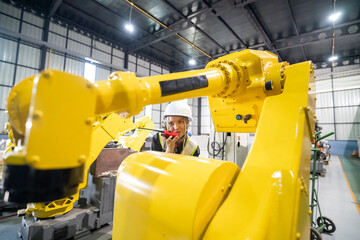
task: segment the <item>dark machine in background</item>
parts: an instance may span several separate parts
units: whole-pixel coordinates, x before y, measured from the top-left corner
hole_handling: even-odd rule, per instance
[[[317,141],[313,143],[313,148],[317,148],[319,150],[317,151],[312,151],[311,156],[311,172],[313,172],[314,171],[314,167],[315,165],[315,172],[316,174],[324,177],[326,173],[326,169],[324,169],[323,165],[325,165],[329,164],[330,158],[330,149],[331,147],[327,140],[319,140],[321,137],[321,133],[322,127],[318,125],[318,120],[316,120],[315,125],[316,140]],[[316,155],[316,164],[313,164],[315,153]]]

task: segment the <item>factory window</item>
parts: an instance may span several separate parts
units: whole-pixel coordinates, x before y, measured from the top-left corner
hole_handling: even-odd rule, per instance
[[[85,63],[84,72],[84,78],[88,80],[93,83],[94,82],[95,82],[96,66],[93,64],[89,63]]]

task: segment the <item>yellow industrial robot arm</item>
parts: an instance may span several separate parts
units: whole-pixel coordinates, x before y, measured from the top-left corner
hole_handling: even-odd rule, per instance
[[[153,129],[154,125],[153,121],[151,121],[150,117],[146,116],[141,118],[135,122],[136,127],[138,132],[137,133],[130,136],[125,137],[119,136],[120,139],[121,137],[126,140],[125,141],[125,145],[126,147],[136,151],[139,152],[144,144],[144,141],[151,131],[150,130],[142,129],[138,129],[141,128]]]
[[[139,127],[145,127],[153,128],[154,124],[149,117],[142,117],[134,123],[130,117],[125,119],[120,117],[115,113],[111,113],[104,116],[99,116],[93,126],[91,137],[91,141],[90,152],[85,163],[84,172],[84,180],[79,186],[78,191],[74,195],[48,202],[44,202],[28,203],[26,209],[20,210],[18,211],[18,215],[31,214],[35,217],[40,218],[48,218],[67,213],[73,208],[73,204],[79,199],[79,191],[87,187],[88,180],[88,172],[91,165],[109,141],[118,139],[119,135],[123,135]],[[144,143],[145,139],[150,132],[149,130],[143,130],[136,136],[125,137],[127,139],[132,138],[128,146],[131,150],[140,151],[140,149]]]
[[[5,128],[8,133],[8,136],[9,140],[5,142],[5,148],[1,157],[0,162],[1,169],[0,176],[0,181],[1,183],[4,175],[3,159],[3,155],[6,153],[10,152],[11,150],[14,146],[14,138],[13,133],[11,128],[11,124],[8,122],[7,121]]]
[[[9,95],[7,107],[10,120],[14,133],[17,149],[4,157],[7,164],[7,171],[16,173],[23,172],[23,179],[12,179],[13,174],[9,174],[4,187],[6,191],[5,196],[11,201],[37,202],[57,199],[74,194],[77,190],[78,183],[82,181],[83,168],[87,158],[90,148],[92,124],[96,115],[117,111],[125,118],[138,114],[146,105],[202,96],[209,96],[209,101],[215,127],[217,131],[248,132],[255,131],[260,115],[264,98],[269,95],[279,94],[284,84],[284,75],[285,63],[278,63],[277,57],[270,53],[252,50],[237,52],[210,62],[204,70],[200,70],[156,76],[137,78],[134,73],[126,72],[114,72],[107,81],[102,81],[92,84],[83,78],[66,73],[52,70],[47,70],[35,76],[25,79],[13,88]],[[69,146],[76,146],[70,150]]]
[[[136,115],[147,105],[195,97],[208,96],[212,118],[216,131],[237,132],[257,132],[253,146],[239,174],[236,166],[225,162],[154,152],[134,154],[122,163],[118,177],[114,213],[114,239],[158,239],[162,238],[213,239],[283,239],[308,238],[310,225],[308,210],[308,189],[310,148],[314,123],[314,98],[308,94],[309,84],[314,81],[313,68],[310,62],[289,66],[285,63],[279,63],[276,56],[268,52],[246,50],[225,56],[211,62],[202,70],[139,78],[132,73],[117,72],[112,74],[108,80],[92,84],[80,77],[56,71],[48,70],[34,77],[26,79],[13,88],[10,94],[7,108],[14,133],[16,149],[6,156],[5,196],[10,200],[20,202],[33,202],[53,200],[76,193],[83,176],[83,168],[90,149],[92,123],[96,115],[112,112],[119,112],[125,117]]]

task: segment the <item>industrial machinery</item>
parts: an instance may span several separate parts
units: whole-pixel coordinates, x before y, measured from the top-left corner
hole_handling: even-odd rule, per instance
[[[0,205],[1,205],[3,197],[3,175],[4,177],[3,155],[11,151],[12,147],[14,147],[13,140],[14,142],[13,134],[12,132],[10,123],[7,123],[5,127],[8,135],[8,139],[6,140],[2,139],[0,143],[0,196],[1,200],[0,201]]]
[[[328,141],[319,141],[317,146],[320,150],[319,159],[322,160],[325,165],[327,165],[329,163],[330,157],[330,149],[331,147]]]
[[[315,97],[307,93],[314,83],[314,70],[310,61],[289,66],[286,62],[280,63],[273,53],[253,50],[245,50],[221,57],[208,63],[206,69],[140,78],[129,72],[115,72],[107,80],[92,84],[81,77],[57,71],[48,70],[24,80],[14,87],[10,93],[7,108],[16,141],[15,150],[6,155],[5,198],[10,201],[21,202],[51,201],[74,194],[83,180],[83,169],[90,150],[91,136],[91,127],[96,115],[117,111],[124,117],[136,115],[147,105],[203,96],[208,96],[211,113],[216,131],[223,132],[257,132],[252,147],[241,169],[231,162],[156,152],[143,152],[130,155],[120,166],[117,177],[114,210],[113,239],[201,239],[306,239],[310,238],[309,178],[310,149],[313,138]],[[70,141],[64,141],[70,132]]]
[[[91,137],[91,142],[90,153],[85,163],[85,167],[84,180],[79,186],[78,192],[70,196],[52,201],[44,202],[28,203],[26,209],[18,211],[18,215],[23,217],[20,232],[23,239],[53,239],[53,234],[61,232],[62,236],[69,238],[93,229],[99,228],[102,224],[112,222],[113,207],[112,203],[115,190],[115,187],[106,186],[104,190],[102,185],[110,185],[114,186],[116,179],[109,176],[94,179],[97,184],[97,192],[100,192],[100,200],[96,199],[93,202],[99,206],[87,205],[87,199],[82,198],[82,204],[77,204],[82,208],[79,208],[71,214],[62,217],[60,216],[72,210],[75,202],[79,200],[80,190],[87,188],[89,171],[90,167],[97,158],[102,150],[110,141],[115,140],[127,133],[133,130],[138,129],[136,133],[126,137],[121,148],[135,150],[131,152],[139,152],[146,138],[151,131],[138,128],[146,128],[153,128],[154,124],[149,117],[144,117],[133,123],[131,118],[122,118],[113,112],[104,116],[99,116],[93,126]],[[104,196],[105,194],[108,201],[101,201]],[[48,219],[57,216],[56,220]],[[103,209],[107,210],[105,215]],[[109,200],[110,204],[106,205]]]
[[[130,118],[125,119],[121,118],[115,113],[111,113],[106,116],[102,117],[94,124],[91,137],[92,140],[90,149],[90,153],[85,163],[84,181],[79,185],[78,192],[70,196],[46,203],[42,202],[33,203],[29,203],[27,209],[20,213],[21,215],[30,214],[38,218],[49,218],[61,214],[65,214],[73,208],[73,203],[79,199],[79,191],[87,187],[87,178],[90,167],[102,150],[110,141],[118,138],[126,133],[139,127],[153,127],[154,125],[149,117],[143,117],[134,124]],[[128,138],[131,143],[123,147],[138,151],[140,151],[140,149],[150,131],[146,130],[139,130],[139,135],[136,142],[133,138]]]
[[[318,123],[318,119],[316,119],[315,124],[315,135],[316,137],[314,142],[313,143],[313,149],[319,149],[316,151],[312,151],[311,154],[311,174],[314,170],[315,174],[325,177],[326,173],[326,169],[322,166],[329,164],[330,158],[330,149],[331,147],[328,141],[319,140],[320,138],[323,139],[321,135],[321,132],[322,128]],[[316,157],[316,163],[313,162]]]
[[[221,160],[223,160],[235,163],[241,169],[245,161],[246,157],[248,153],[248,143],[249,133],[232,133],[216,132],[215,130],[211,131],[208,138],[207,149],[209,157]]]
[[[312,170],[312,173],[310,178],[311,182],[311,195],[310,208],[312,213],[311,216],[311,240],[321,240],[322,238],[320,232],[331,233],[335,232],[336,227],[333,221],[329,218],[322,215],[322,214],[318,197],[318,191],[315,186],[318,182],[319,176],[317,175],[317,171]],[[312,162],[312,169],[316,169],[316,163],[318,163],[317,158],[318,154],[317,153],[321,151],[319,147],[317,147],[319,142],[324,139],[334,134],[334,131],[321,137],[320,131],[315,132],[316,140],[314,146],[312,150],[314,158]],[[315,217],[314,210],[319,213],[319,217],[317,217],[315,223]]]

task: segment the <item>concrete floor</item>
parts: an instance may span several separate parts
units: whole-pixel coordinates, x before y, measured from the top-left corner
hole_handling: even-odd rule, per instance
[[[329,165],[325,165],[324,167],[327,171],[325,177],[320,177],[319,180],[318,192],[320,205],[323,216],[330,218],[335,224],[336,230],[332,235],[322,233],[323,240],[340,240],[344,239],[349,240],[356,240],[360,239],[360,213],[356,207],[355,203],[348,186],[338,156],[332,156]]]
[[[329,164],[324,166],[327,171],[326,176],[319,178],[318,186],[318,192],[320,205],[323,215],[333,220],[336,226],[336,231],[332,234],[322,234],[323,240],[356,240],[360,239],[360,213],[356,207],[355,203],[348,186],[338,157],[333,155]],[[0,239],[13,240],[20,239],[17,235],[17,229],[20,227],[21,219],[15,216],[10,218],[0,220]],[[81,239],[111,239],[112,230],[112,226],[107,226],[89,235],[85,236]]]
[[[0,222],[0,240],[20,240],[23,239],[19,237],[17,232],[20,228],[21,220],[22,219],[16,216],[15,216],[5,219],[1,219]],[[77,237],[76,239],[79,240],[108,240],[112,239],[112,225],[107,225],[91,233],[87,233]]]
[[[0,220],[0,239],[3,240],[9,240],[22,239],[18,237],[17,231],[20,227],[21,222],[21,218],[14,216],[15,217],[11,217],[3,219]]]
[[[360,203],[360,159],[359,157],[345,156],[339,156],[342,168],[344,171],[346,175],[347,180],[352,190],[353,196],[356,200],[357,203]],[[359,213],[360,212],[360,208],[358,208]]]

